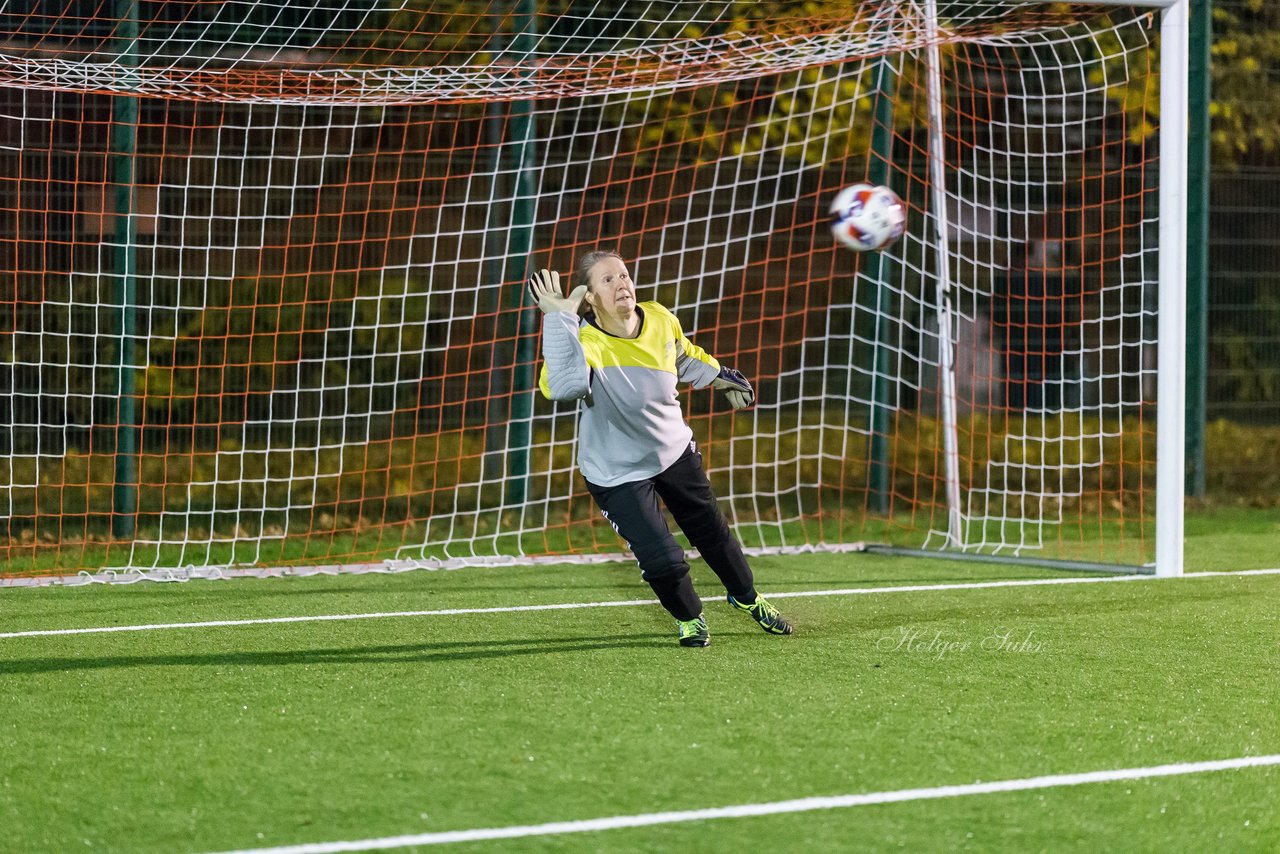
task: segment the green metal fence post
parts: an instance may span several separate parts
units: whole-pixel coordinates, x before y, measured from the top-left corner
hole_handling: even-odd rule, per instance
[[[864,273],[872,294],[865,304],[870,307],[875,328],[873,336],[871,406],[869,421],[871,433],[868,450],[868,506],[874,513],[887,514],[890,508],[890,469],[888,440],[890,356],[888,339],[891,332],[889,313],[892,296],[887,284],[894,271],[893,261],[882,253],[869,253],[865,261]],[[888,184],[893,158],[893,125],[897,75],[888,56],[878,62],[870,162],[868,176],[871,184]]]
[[[498,311],[493,365],[490,376],[485,449],[485,480],[506,477],[504,505],[522,505],[528,492],[529,466],[536,349],[537,312],[528,310],[523,283],[528,275],[529,256],[533,248],[533,226],[536,215],[537,186],[533,172],[536,152],[535,125],[531,101],[512,101],[507,108],[505,128],[500,114],[492,108],[487,121],[490,129],[493,214],[489,217],[486,247],[502,246],[506,258],[485,262],[489,278],[494,284],[513,283],[490,299],[489,307]],[[530,55],[536,41],[537,0],[516,0],[515,30],[506,53],[517,62]],[[506,169],[513,174],[509,192],[501,177]],[[505,240],[494,239],[496,234],[505,234]]]
[[[1193,0],[1190,27],[1188,159],[1187,234],[1186,413],[1186,457],[1185,494],[1191,497],[1203,497],[1205,493],[1205,443],[1208,314],[1209,178],[1212,15],[1212,0]]]
[[[137,402],[135,396],[136,273],[137,269],[136,224],[134,212],[134,193],[138,99],[131,95],[116,95],[112,100],[111,147],[111,178],[114,185],[114,245],[116,328],[118,335],[115,470],[112,516],[113,536],[123,539],[133,538],[136,528],[137,494]],[[118,64],[127,69],[135,68],[137,61],[138,18],[135,0],[116,0]]]
[[[536,216],[537,187],[533,172],[536,150],[533,105],[529,100],[512,103],[511,128],[516,176],[512,200],[511,238],[506,281],[515,283],[506,295],[504,301],[519,319],[516,330],[516,346],[508,436],[509,469],[510,473],[506,499],[508,505],[522,504],[528,493],[529,468],[536,346],[537,312],[526,305],[523,284],[529,273],[529,257],[533,247],[533,229]],[[517,34],[513,42],[515,56],[521,58],[531,56],[536,34],[536,0],[519,0],[516,20]]]

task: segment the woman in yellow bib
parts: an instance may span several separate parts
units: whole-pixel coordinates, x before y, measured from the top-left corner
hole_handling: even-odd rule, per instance
[[[677,398],[677,382],[720,389],[735,409],[752,405],[755,391],[738,371],[725,367],[687,339],[676,316],[657,302],[637,302],[634,283],[621,256],[609,251],[592,251],[578,259],[571,293],[565,297],[557,271],[541,270],[528,282],[531,296],[543,313],[541,391],[550,400],[581,400],[578,463],[589,491],[605,516],[635,555],[644,579],[676,621],[681,646],[707,647],[709,635],[700,599],[691,582],[684,552],[671,534],[658,501],[665,505],[683,532],[724,584],[730,605],[749,614],[767,633],[792,634],[792,625],[756,592],[751,570],[718,505]]]

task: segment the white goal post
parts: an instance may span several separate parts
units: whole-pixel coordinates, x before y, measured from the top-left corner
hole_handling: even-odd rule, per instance
[[[1161,20],[1161,159],[1160,233],[1159,344],[1159,387],[1157,496],[1156,575],[1173,576],[1183,573],[1184,555],[1184,526],[1187,270],[1187,257],[1182,248],[1187,245],[1188,155],[1187,135],[1189,102],[1188,71],[1190,67],[1189,40],[1190,0],[1175,0],[1164,5]]]

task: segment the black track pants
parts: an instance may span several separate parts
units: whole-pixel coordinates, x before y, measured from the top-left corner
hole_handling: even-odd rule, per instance
[[[755,597],[752,573],[740,545],[732,534],[701,464],[701,456],[692,443],[684,454],[666,470],[651,478],[607,487],[587,483],[588,489],[608,520],[626,541],[636,558],[644,579],[651,584],[663,605],[678,619],[691,619],[701,613],[701,604],[688,578],[689,568],[682,549],[671,533],[659,503],[664,504],[689,541],[720,579],[729,593],[741,601],[753,602]]]

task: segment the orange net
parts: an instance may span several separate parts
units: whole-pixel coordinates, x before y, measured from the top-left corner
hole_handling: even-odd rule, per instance
[[[0,12],[0,384],[10,404],[0,445],[0,574],[16,577],[126,568],[156,574],[279,567],[434,566],[618,553],[623,546],[598,515],[575,469],[576,408],[535,394],[539,316],[522,292],[528,272],[546,265],[566,272],[579,252],[605,246],[627,257],[642,293],[674,309],[692,340],[754,381],[760,403],[736,415],[707,391],[682,396],[719,495],[749,549],[846,548],[857,542],[1134,565],[1150,560],[1156,194],[1147,18],[1141,12],[1055,4],[945,3],[932,25],[909,3],[818,4],[409,2],[395,13],[351,3],[102,2],[36,4],[31,14]],[[828,205],[840,187],[867,179],[892,186],[908,205],[908,233],[881,253],[854,253],[831,240]],[[941,45],[941,145],[931,144],[927,46]]]

